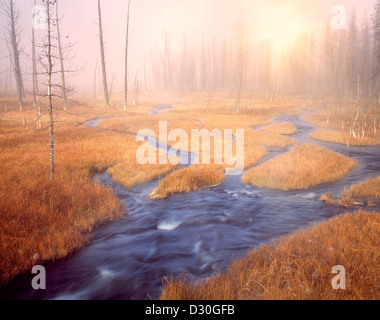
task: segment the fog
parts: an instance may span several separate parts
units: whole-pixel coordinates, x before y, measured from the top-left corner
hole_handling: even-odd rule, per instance
[[[288,1],[224,0],[131,0],[130,14],[129,51],[129,86],[133,86],[135,75],[141,80],[145,61],[148,85],[152,86],[153,79],[152,72],[155,64],[162,64],[165,47],[165,35],[171,58],[174,62],[181,56],[185,41],[190,55],[200,56],[202,52],[202,42],[209,55],[214,42],[220,53],[223,40],[230,47],[234,47],[237,39],[237,25],[243,24],[249,39],[248,52],[260,50],[263,33],[259,33],[260,25],[271,19],[279,19],[274,12],[280,7],[288,6],[297,21],[297,28],[312,38],[318,48],[327,22],[331,19],[333,6],[338,4],[346,7],[348,17],[353,7],[357,10],[359,27],[362,14],[366,9],[368,17],[372,13],[375,0],[351,1],[346,0],[336,1],[326,0]],[[72,53],[76,55],[72,64],[82,69],[80,73],[68,81],[76,86],[80,95],[93,95],[95,66],[98,66],[97,78],[100,83],[100,55],[99,50],[97,0],[60,0],[59,11],[62,18],[60,27],[62,36],[69,36],[62,41],[75,43]],[[124,64],[127,12],[128,0],[109,0],[102,2],[102,10],[108,83],[112,83],[115,94],[122,91],[124,83]],[[33,0],[16,0],[15,3],[21,14],[19,24],[20,29],[21,67],[24,74],[25,87],[31,89],[31,65],[30,61],[31,49],[31,37]],[[0,23],[1,35],[0,49],[1,65],[1,86],[4,88],[10,70],[8,52],[3,33],[6,27],[6,20],[2,14]],[[45,30],[39,30],[37,36],[41,38],[45,36]],[[254,62],[250,67],[255,68]]]

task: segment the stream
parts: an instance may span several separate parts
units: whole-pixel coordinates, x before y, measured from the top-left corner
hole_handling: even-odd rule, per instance
[[[106,172],[93,177],[94,181],[111,187],[115,195],[126,204],[127,213],[122,220],[105,224],[94,230],[88,243],[62,261],[50,263],[45,266],[47,286],[46,290],[32,290],[30,283],[33,275],[26,275],[16,278],[12,285],[0,289],[0,299],[155,299],[160,295],[163,278],[183,274],[189,274],[198,279],[223,271],[237,258],[241,257],[254,248],[271,240],[348,211],[344,208],[326,205],[319,201],[320,195],[328,191],[338,196],[344,187],[380,174],[380,147],[349,147],[315,140],[309,137],[309,133],[318,128],[302,120],[304,114],[300,115],[282,115],[275,118],[273,123],[290,122],[296,127],[297,131],[291,138],[301,143],[314,143],[341,154],[353,158],[358,162],[358,166],[341,180],[302,191],[284,191],[261,189],[241,183],[241,176],[227,176],[222,184],[212,189],[199,190],[186,194],[179,194],[163,200],[144,200],[150,191],[157,185],[156,181],[137,186],[131,190],[126,190],[112,182]],[[268,154],[259,163],[290,150],[286,148],[267,148]],[[88,121],[85,125],[95,128],[102,119]],[[163,105],[159,105],[159,111],[168,108]]]

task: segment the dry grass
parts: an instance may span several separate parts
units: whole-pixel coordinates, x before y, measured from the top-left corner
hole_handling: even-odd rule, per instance
[[[262,116],[271,118],[285,113],[291,115],[300,114],[302,105],[305,105],[305,100],[303,99],[284,97],[275,97],[274,101],[270,101],[272,97],[264,98],[260,98],[249,96],[241,98],[239,114],[251,116]],[[194,96],[187,98],[183,104],[176,106],[176,110],[180,112],[189,110],[190,109],[199,113],[221,113],[236,114],[236,106],[235,108],[236,98],[235,94],[231,94],[227,95],[221,92],[215,93],[205,94],[196,99]]]
[[[380,214],[361,211],[355,213],[348,213],[306,229],[254,249],[243,258],[235,261],[225,274],[211,277],[204,281],[187,281],[186,276],[175,280],[170,279],[165,283],[160,299],[165,300],[270,300],[347,300],[380,299],[380,283]],[[345,267],[346,273],[346,290],[333,290],[331,282],[334,276],[331,269],[336,265],[341,265]]]
[[[355,146],[378,145],[380,144],[380,125],[379,120],[380,116],[378,107],[374,106],[368,109],[366,113],[363,112],[363,107],[358,115],[357,111],[351,106],[346,106],[341,110],[335,110],[333,105],[330,105],[330,111],[323,110],[316,114],[304,116],[303,119],[313,124],[322,128],[322,129],[310,134],[312,138],[323,141],[342,144],[347,144]],[[356,134],[350,134],[350,128],[355,123]]]
[[[319,146],[310,144],[305,144],[297,146],[289,152],[272,159],[261,165],[245,172],[242,178],[242,182],[246,184],[249,183],[262,188],[266,188],[286,190],[301,189],[306,189],[324,183],[332,182],[341,178],[356,166],[356,162],[354,160],[329,151]]]
[[[150,199],[163,198],[167,198],[168,196],[180,193],[185,193],[203,188],[216,186],[224,181],[224,170],[222,166],[212,165],[191,165],[190,167],[178,169],[168,176],[160,181],[158,185],[150,194],[148,198]]]
[[[277,134],[251,129],[247,129],[246,131],[245,129],[245,137],[246,141],[253,145],[267,146],[278,147],[283,147],[295,145],[297,144],[293,139]]]
[[[1,151],[0,160],[2,164],[0,171],[2,182],[0,193],[0,284],[5,284],[18,274],[29,270],[35,264],[64,257],[85,243],[89,232],[98,225],[106,221],[118,219],[126,213],[108,188],[93,184],[91,179],[92,173],[103,170],[124,158],[127,144],[123,137],[97,132],[90,129],[69,127],[56,129],[55,163],[56,175],[54,184],[49,181],[48,152],[48,136],[46,131],[27,130],[14,127],[1,127],[0,140]]]
[[[363,138],[359,137],[355,137],[351,135],[348,131],[340,130],[323,129],[310,133],[310,137],[317,140],[335,143],[342,144],[346,144],[354,146],[361,146],[380,145],[380,134],[371,134]]]
[[[7,112],[1,112],[0,141],[0,159],[1,163],[0,172],[2,185],[0,189],[0,285],[6,284],[19,274],[30,271],[33,265],[65,257],[87,242],[90,232],[97,226],[105,222],[121,218],[126,212],[111,190],[92,181],[93,174],[109,169],[113,174],[114,180],[132,185],[141,181],[147,181],[172,170],[174,166],[162,167],[158,166],[155,173],[147,167],[136,164],[136,150],[141,144],[133,137],[128,135],[94,130],[83,126],[77,126],[79,122],[95,117],[114,116],[121,112],[114,109],[73,107],[68,114],[57,110],[56,119],[64,121],[64,126],[57,122],[55,128],[55,182],[49,182],[49,160],[48,133],[45,128],[37,132],[32,125],[22,126],[25,118],[29,124],[29,117],[35,118],[35,111],[30,104],[25,104],[25,112],[18,111],[15,103],[11,101],[0,101],[0,111],[6,108]],[[139,108],[132,109],[125,113],[135,114]],[[122,175],[133,178],[128,182]],[[153,107],[144,106],[145,112]],[[75,112],[84,114],[79,117]]]
[[[293,124],[291,123],[277,123],[279,124],[274,124],[267,126],[261,129],[264,131],[281,135],[292,135],[297,132]]]
[[[320,197],[320,201],[324,202],[331,205],[337,205],[347,207],[351,207],[359,205],[375,206],[372,200],[376,199],[380,199],[380,176],[377,177],[366,179],[366,180],[357,184],[352,185],[349,189],[345,189],[342,193],[341,198],[334,198],[331,193],[324,194]]]
[[[365,198],[380,199],[380,176],[374,178],[370,178],[358,184],[354,185],[351,186],[348,190],[344,190],[342,194],[343,198]]]
[[[137,185],[149,182],[155,180],[160,179],[173,171],[179,165],[165,164],[151,164],[139,165],[135,163],[131,165],[131,162],[124,162],[108,169],[107,172],[110,176],[113,182],[120,185],[126,189],[130,189]],[[134,171],[130,169],[134,167]]]

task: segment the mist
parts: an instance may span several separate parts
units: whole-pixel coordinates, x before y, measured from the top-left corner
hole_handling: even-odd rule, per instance
[[[266,2],[243,0],[238,1],[218,0],[162,0],[158,1],[148,0],[131,1],[130,10],[129,45],[129,74],[128,86],[132,88],[136,80],[143,86],[147,86],[150,90],[167,91],[184,90],[183,86],[178,86],[177,74],[190,72],[178,70],[184,55],[196,78],[190,90],[200,89],[210,91],[213,84],[200,84],[210,80],[202,80],[202,63],[207,64],[207,68],[214,68],[226,73],[230,90],[236,81],[233,71],[225,70],[226,65],[236,64],[242,49],[237,49],[239,40],[244,47],[247,62],[243,66],[247,74],[245,83],[249,88],[258,87],[257,82],[263,82],[259,68],[265,63],[260,58],[265,50],[265,39],[258,31],[263,20],[267,24],[276,19],[276,10],[280,7],[291,7],[297,20],[299,37],[313,42],[315,66],[317,69],[326,24],[332,19],[332,7],[340,3],[347,9],[347,19],[355,6],[359,26],[364,11],[369,18],[373,10],[375,0],[368,0],[357,3],[353,1],[264,1]],[[59,10],[62,42],[75,44],[71,51],[72,58],[69,64],[81,71],[68,81],[77,88],[78,95],[97,95],[97,91],[101,92],[100,58],[97,19],[97,2],[89,0],[67,0],[59,2]],[[128,1],[124,0],[101,1],[106,55],[107,78],[111,84],[114,95],[121,94],[124,84],[124,60],[127,13]],[[15,4],[20,13],[19,25],[20,29],[21,67],[26,88],[31,88],[31,34],[34,0],[17,0]],[[4,88],[9,72],[9,56],[3,34],[0,44],[1,68],[1,84]],[[167,68],[173,72],[169,84],[163,84],[162,70],[166,55],[170,55]],[[285,65],[284,60],[279,61],[272,51],[271,64],[273,68],[277,64]],[[6,19],[1,19],[0,28],[6,30]],[[238,40],[238,28],[243,28],[243,38]],[[44,38],[45,34],[44,30],[38,30],[37,37]],[[218,57],[212,62],[213,55]],[[225,61],[221,61],[223,53]]]

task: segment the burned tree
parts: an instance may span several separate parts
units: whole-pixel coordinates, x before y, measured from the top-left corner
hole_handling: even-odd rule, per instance
[[[8,23],[7,31],[8,35],[5,39],[10,49],[10,57],[15,80],[17,88],[17,94],[18,102],[21,112],[24,96],[24,88],[21,68],[20,65],[20,55],[21,51],[19,47],[20,40],[19,37],[20,29],[19,31],[18,22],[20,17],[20,13],[15,7],[15,0],[9,0],[9,3],[3,2],[3,10],[7,18],[7,25]]]
[[[37,118],[36,122],[37,130],[41,129],[41,109],[39,101],[37,99],[39,91],[38,86],[38,79],[37,62],[36,51],[35,30],[34,20],[33,18],[32,35],[32,71],[33,93],[33,99],[34,107],[36,108],[37,112]],[[36,0],[34,2],[34,8],[36,8]]]
[[[130,0],[128,2],[127,19],[126,38],[125,60],[125,76],[124,95],[124,111],[125,109],[126,111],[128,102],[127,103],[128,95],[128,50],[129,24],[129,18],[130,4]]]
[[[65,76],[64,62],[63,53],[61,42],[61,38],[59,25],[58,10],[58,0],[56,0],[56,17],[55,21],[56,25],[57,35],[58,48],[60,65],[61,71],[60,69],[61,75],[61,83],[62,89],[61,87],[63,101],[64,103],[64,109],[66,112],[67,108],[67,92]]]
[[[39,49],[38,54],[38,60],[41,66],[42,74],[45,78],[46,91],[39,96],[47,100],[48,112],[49,120],[48,124],[49,136],[49,170],[50,180],[53,181],[55,173],[54,158],[54,127],[55,123],[53,115],[57,112],[58,108],[55,99],[64,100],[64,96],[69,102],[68,98],[71,91],[74,91],[74,88],[65,87],[65,96],[62,93],[62,86],[60,77],[62,72],[61,56],[73,46],[71,45],[62,46],[59,44],[58,29],[54,30],[57,22],[56,13],[54,16],[54,6],[56,6],[57,2],[56,0],[42,0],[44,11],[44,28],[46,32],[39,44],[35,47]],[[63,71],[67,74],[76,74],[79,70],[72,70],[71,68],[67,68]]]
[[[99,32],[100,49],[101,57],[102,70],[103,82],[103,86],[105,102],[107,107],[110,107],[110,103],[109,98],[107,80],[106,72],[105,53],[104,43],[103,32],[102,22],[101,9],[101,5],[100,0],[98,0],[98,12]]]
[[[54,179],[54,131],[53,112],[52,89],[52,76],[53,72],[52,55],[52,45],[51,38],[52,40],[51,29],[51,22],[50,7],[56,3],[50,0],[44,0],[46,7],[46,24],[47,30],[45,47],[46,49],[45,53],[46,53],[47,64],[46,68],[47,82],[48,111],[49,117],[49,139],[50,137],[49,146],[49,154],[50,176],[50,180],[53,181]]]

